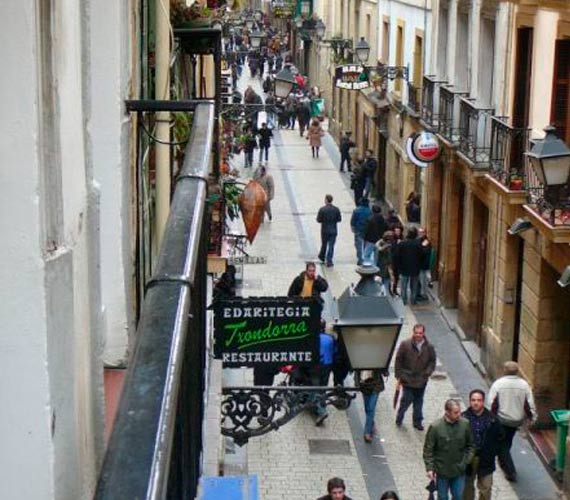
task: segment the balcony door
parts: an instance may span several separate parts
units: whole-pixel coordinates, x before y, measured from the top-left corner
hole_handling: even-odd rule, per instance
[[[557,128],[557,135],[561,138],[568,144],[570,144],[570,48],[570,39],[556,40],[555,60],[552,97],[551,114],[551,123]]]
[[[513,128],[527,128],[529,121],[530,97],[530,91],[532,67],[533,37],[533,28],[527,27],[521,27],[517,31],[515,79],[514,83],[515,87],[514,91],[513,114]]]

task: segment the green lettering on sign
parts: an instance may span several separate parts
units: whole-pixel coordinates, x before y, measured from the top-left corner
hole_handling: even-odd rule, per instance
[[[264,328],[249,330],[247,319],[236,323],[231,323],[224,325],[224,329],[229,332],[229,336],[225,341],[226,348],[234,346],[238,349],[244,349],[256,345],[278,342],[288,340],[305,338],[309,336],[308,327],[305,320],[295,321],[280,324],[275,326],[271,320]]]

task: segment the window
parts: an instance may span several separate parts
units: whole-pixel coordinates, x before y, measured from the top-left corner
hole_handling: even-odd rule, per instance
[[[568,144],[570,144],[570,39],[556,40],[555,57],[551,111],[551,122],[556,128],[556,134]]]
[[[419,88],[422,86],[423,70],[423,37],[418,35],[415,36],[414,50],[413,73],[413,84],[415,88]]]
[[[403,66],[403,55],[404,49],[403,45],[404,41],[404,28],[402,25],[398,25],[396,35],[396,55],[395,66]],[[398,77],[395,81],[394,89],[396,93],[401,93],[402,87],[402,80]]]
[[[385,64],[389,64],[390,42],[390,25],[389,21],[383,21],[382,42],[382,49],[381,62]]]
[[[371,46],[373,45],[373,41],[371,37],[371,15],[367,13],[366,17],[365,34],[366,41],[367,39]]]

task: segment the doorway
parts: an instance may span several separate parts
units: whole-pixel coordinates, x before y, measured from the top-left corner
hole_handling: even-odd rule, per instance
[[[474,197],[474,238],[475,252],[474,257],[475,261],[474,269],[477,270],[475,294],[476,298],[474,331],[476,343],[481,346],[482,342],[485,307],[486,291],[487,250],[488,244],[488,229],[489,213],[487,207],[476,197]]]

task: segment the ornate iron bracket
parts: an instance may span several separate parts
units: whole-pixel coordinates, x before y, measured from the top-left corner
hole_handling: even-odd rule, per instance
[[[226,387],[222,389],[223,399],[221,405],[221,431],[224,436],[231,437],[238,446],[242,446],[247,443],[250,438],[264,435],[285,425],[303,411],[320,405],[325,406],[330,405],[339,410],[346,410],[350,405],[356,394],[349,394],[360,392],[358,388],[328,387],[252,386],[248,387]]]

